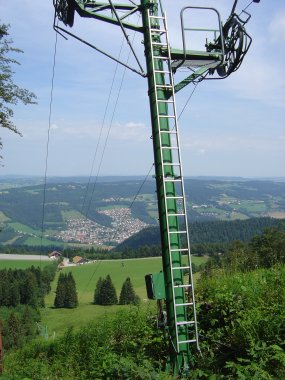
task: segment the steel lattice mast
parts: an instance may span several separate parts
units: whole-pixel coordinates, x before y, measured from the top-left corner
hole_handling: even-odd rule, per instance
[[[110,0],[103,2],[92,0],[53,0],[55,9],[54,27],[57,32],[70,35],[138,74],[147,78],[151,116],[156,185],[161,239],[163,272],[146,276],[147,291],[150,298],[155,299],[161,304],[165,299],[167,317],[162,312],[160,323],[168,332],[171,371],[176,375],[187,374],[191,357],[191,348],[194,342],[199,349],[189,238],[186,206],[175,99],[175,94],[193,81],[204,80],[206,76],[216,74],[221,78],[225,78],[238,69],[251,43],[251,39],[244,27],[250,16],[247,12],[245,21],[235,13],[238,0],[234,0],[232,11],[226,23],[222,25],[219,14],[214,8],[196,7],[184,7],[181,12],[181,21],[183,44],[183,50],[170,48],[166,16],[161,7],[161,0],[141,0],[139,5],[132,1],[127,4],[114,3]],[[129,45],[137,64],[135,69],[58,25],[56,19],[60,19],[66,26],[73,27],[75,11],[81,16],[106,22],[120,27]],[[186,33],[190,29],[185,26],[185,14],[189,11],[194,12],[201,9],[216,13],[218,28],[213,30],[214,36],[213,41],[206,44],[206,51],[188,51]],[[141,32],[144,37],[146,68],[146,74],[129,40],[126,29]],[[191,74],[174,86],[173,75],[181,65],[191,69]],[[142,14],[142,25],[138,26],[125,20],[137,13]]]

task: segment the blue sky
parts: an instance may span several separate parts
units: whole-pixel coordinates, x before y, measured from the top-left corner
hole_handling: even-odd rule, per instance
[[[259,4],[252,4],[249,9],[252,17],[246,27],[253,39],[253,43],[240,69],[225,80],[215,81],[205,81],[199,84],[179,122],[184,174],[188,176],[225,176],[266,177],[285,176],[285,79],[284,72],[285,50],[285,0],[261,0]],[[97,146],[107,101],[116,66],[112,61],[71,38],[65,40],[58,36],[51,121],[48,167],[48,175],[89,175]],[[14,120],[23,137],[1,130],[4,157],[0,174],[44,175],[45,159],[49,121],[49,108],[55,37],[53,29],[53,1],[11,0],[0,3],[1,22],[11,24],[10,33],[16,47],[25,51],[17,57],[22,66],[15,67],[15,83],[36,93],[39,104],[35,106],[16,106]],[[126,71],[116,111],[112,118],[113,111],[124,70],[120,67],[117,72],[97,154],[94,161],[93,174],[108,175],[146,175],[153,161],[150,120],[146,80],[131,72]],[[123,37],[119,29],[98,21],[76,18],[72,30],[96,45],[118,56]],[[170,37],[172,47],[181,47],[179,13],[182,7],[190,5],[189,1],[180,0],[174,1],[164,0],[164,6],[167,13]],[[232,0],[192,0],[191,5],[216,6],[225,22],[231,8]],[[194,87],[189,86],[177,94],[177,109],[179,114]],[[142,36],[138,34],[134,38],[134,46],[144,64]],[[206,29],[211,24],[206,14],[204,19],[197,19]],[[122,55],[126,60],[128,49],[124,43]],[[240,10],[251,1],[240,0]],[[105,139],[109,132],[107,143]]]

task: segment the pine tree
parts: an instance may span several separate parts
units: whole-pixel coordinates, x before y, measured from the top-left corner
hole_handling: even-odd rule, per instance
[[[139,303],[139,298],[135,293],[133,286],[129,277],[128,277],[123,284],[122,287],[120,294],[119,300],[119,304],[123,305],[130,304],[135,304]]]
[[[78,306],[78,300],[75,281],[71,272],[69,272],[67,276],[65,278],[64,289],[65,287],[64,303],[64,307],[70,308],[74,308]]]
[[[116,291],[111,279],[110,275],[106,275],[108,276],[103,280],[100,293],[100,304],[103,305],[113,305],[118,303],[118,301]]]
[[[7,349],[12,348],[20,347],[22,343],[23,339],[23,333],[21,327],[21,322],[17,316],[14,312],[12,312],[9,317],[7,321],[6,327],[4,331],[5,340]]]
[[[100,277],[97,282],[95,291],[94,292],[94,296],[93,303],[96,304],[100,305],[101,303],[101,290],[103,282],[103,281],[102,277]]]
[[[56,295],[54,303],[54,307],[59,308],[60,308],[64,307],[65,289],[65,277],[63,273],[60,273],[58,280],[56,291]]]
[[[54,303],[55,308],[74,308],[78,306],[78,300],[75,281],[71,272],[70,271],[67,275],[62,273],[61,273],[59,277],[56,291],[56,295]]]

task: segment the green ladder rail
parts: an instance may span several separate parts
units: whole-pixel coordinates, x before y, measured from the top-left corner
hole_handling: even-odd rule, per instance
[[[180,150],[180,146],[173,77],[171,65],[171,52],[169,42],[167,23],[165,13],[160,16],[152,8],[147,10],[148,40],[148,57],[151,63],[149,72],[149,91],[152,113],[154,150],[156,162],[156,173],[162,242],[162,251],[166,297],[167,321],[169,332],[170,346],[173,357],[171,361],[175,373],[181,373],[188,365],[191,353],[189,345],[195,343],[199,349],[196,312],[191,259],[187,216],[185,194]]]

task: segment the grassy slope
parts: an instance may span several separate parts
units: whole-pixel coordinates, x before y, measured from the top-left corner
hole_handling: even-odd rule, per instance
[[[100,306],[92,304],[94,291],[99,277],[104,277],[109,273],[116,288],[118,296],[123,283],[127,277],[130,277],[136,292],[142,299],[142,304],[146,307],[155,303],[147,301],[144,279],[145,274],[157,272],[161,269],[161,258],[150,258],[148,259],[118,260],[104,261],[99,261],[92,264],[87,264],[66,269],[63,271],[71,271],[75,279],[77,287],[79,303],[79,307],[75,309],[53,309],[53,305],[58,275],[52,285],[52,292],[46,297],[46,307],[42,312],[42,324],[48,326],[49,333],[51,334],[55,331],[56,335],[63,333],[69,327],[80,328],[81,324],[84,324],[96,318],[103,318],[107,314],[116,311],[120,306]],[[194,257],[193,262],[198,265],[205,262],[206,258]]]
[[[48,263],[50,262],[44,261],[40,262],[39,260],[0,260],[0,270],[7,268],[16,269],[24,269],[28,268],[32,266],[38,267],[42,267],[42,268],[50,264]]]
[[[55,332],[56,336],[62,334],[67,328],[72,327],[79,329],[81,325],[98,318],[103,318],[108,314],[116,311],[120,308],[127,308],[130,306],[100,306],[92,304],[94,291],[99,277],[104,277],[109,273],[117,291],[118,297],[123,283],[127,277],[130,277],[136,292],[142,300],[142,307],[155,307],[155,302],[146,300],[146,292],[144,278],[145,274],[157,272],[161,270],[161,258],[148,258],[144,259],[98,261],[93,264],[87,264],[64,269],[65,272],[71,271],[75,279],[77,287],[79,303],[79,307],[75,309],[54,309],[53,304],[59,271],[52,285],[52,291],[46,298],[46,307],[41,311],[42,317],[41,325],[47,326],[50,336]],[[9,268],[14,268],[24,269],[34,265],[35,267],[48,265],[48,263],[35,260],[31,261],[15,260],[0,260],[0,269]],[[208,260],[204,257],[194,257],[193,262],[198,265]]]

